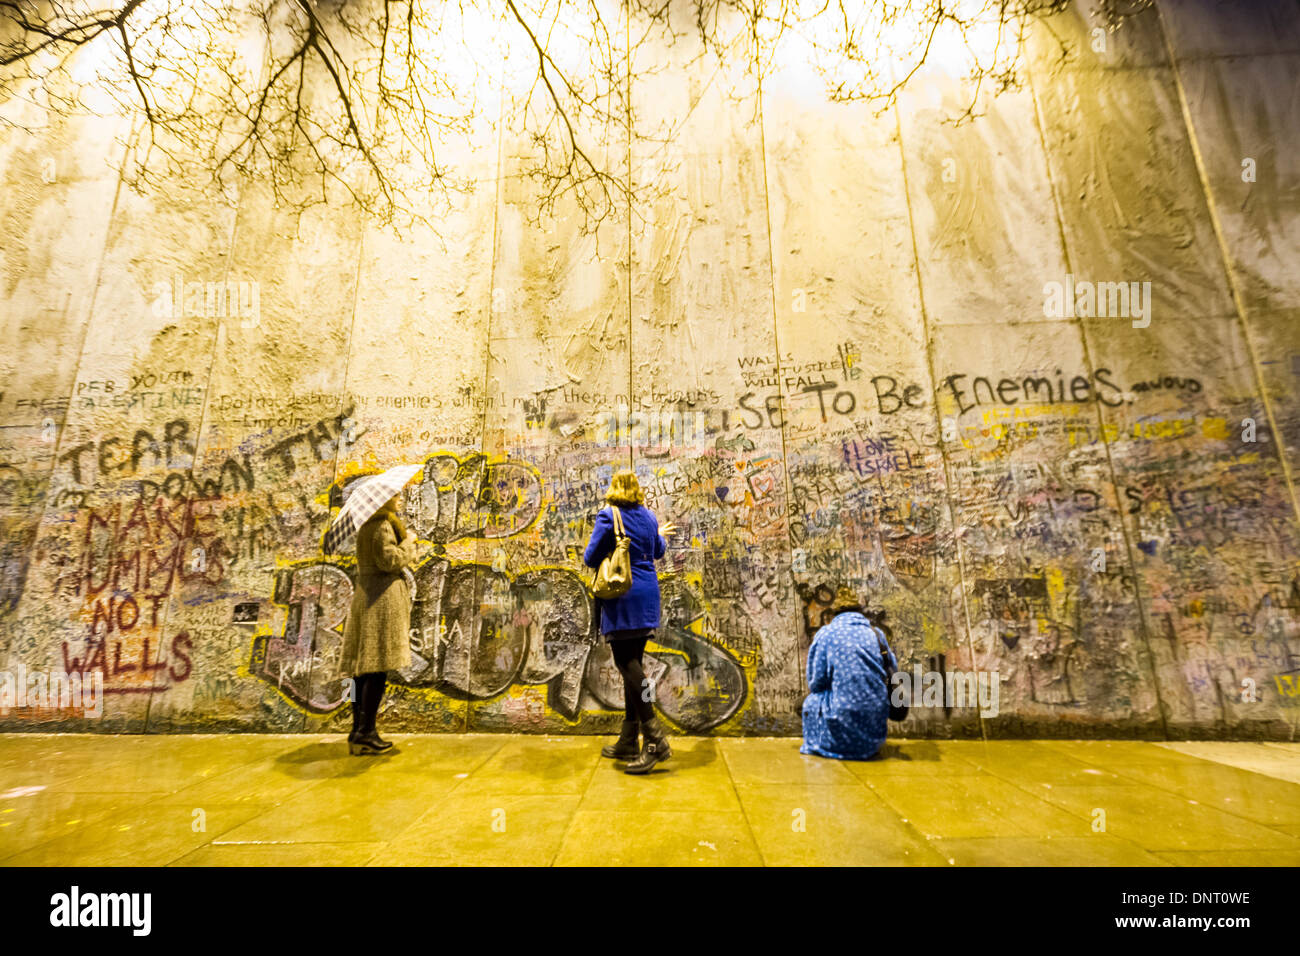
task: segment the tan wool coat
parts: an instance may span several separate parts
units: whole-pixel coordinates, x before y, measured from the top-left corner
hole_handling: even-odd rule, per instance
[[[413,565],[418,557],[416,537],[409,533],[400,543],[392,524],[386,517],[376,516],[361,526],[357,533],[357,576],[353,598],[344,630],[340,673],[352,676],[375,672],[391,672],[411,664],[410,635],[411,594],[409,586],[402,573],[402,567]]]

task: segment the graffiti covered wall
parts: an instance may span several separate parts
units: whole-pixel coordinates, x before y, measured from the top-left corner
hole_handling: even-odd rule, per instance
[[[1300,527],[1294,479],[1300,452],[1300,14],[1277,15],[1270,31],[1222,30],[1226,4],[1163,2],[1063,68],[1030,50],[1028,85],[998,96],[973,123],[946,123],[963,85],[933,69],[886,111],[824,101],[800,67],[721,83],[683,50],[658,50],[667,67],[632,98],[642,113],[690,117],[645,174],[664,184],[654,202],[588,230],[562,208],[543,226],[509,126],[486,123],[458,161],[478,184],[433,233],[389,234],[327,206],[295,221],[254,184],[229,208],[185,187],[144,197],[120,186],[122,121],[48,116],[28,103],[30,132],[0,135],[4,348],[0,363],[0,667],[102,673],[103,717],[53,707],[0,709],[0,729],[334,731],[347,722],[338,657],[355,570],[347,557],[321,555],[319,541],[348,481],[395,463],[423,463],[403,507],[422,544],[409,669],[393,677],[384,726],[406,731],[611,732],[621,717],[621,692],[580,559],[612,470],[633,465],[659,518],[679,525],[661,569],[664,615],[647,660],[659,712],[680,732],[798,734],[807,648],[836,581],[849,581],[884,613],[906,670],[993,673],[1001,691],[996,715],[938,700],[915,707],[903,733],[939,736],[1295,737],[1300,715]],[[1086,37],[1092,23],[1077,9],[1052,19],[1053,31]]]

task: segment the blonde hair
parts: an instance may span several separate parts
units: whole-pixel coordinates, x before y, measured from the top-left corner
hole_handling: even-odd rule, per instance
[[[633,471],[625,469],[617,472],[612,476],[610,485],[605,497],[608,502],[615,505],[629,506],[643,504],[644,496],[637,477]]]

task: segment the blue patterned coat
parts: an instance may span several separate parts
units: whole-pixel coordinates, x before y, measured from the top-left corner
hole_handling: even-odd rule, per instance
[[[630,539],[630,554],[632,573],[632,586],[622,597],[611,600],[600,600],[602,633],[657,628],[660,624],[660,591],[654,562],[665,555],[666,543],[660,534],[657,518],[647,507],[638,506],[619,506],[625,531]],[[584,555],[584,563],[590,568],[598,568],[601,561],[613,551],[615,536],[612,516],[606,507],[598,513],[590,541]]]
[[[876,754],[886,739],[888,704],[887,677],[879,648],[880,641],[889,646],[882,633],[862,613],[841,612],[817,631],[809,651],[807,670],[810,692],[803,705],[803,744],[800,752],[839,759],[868,759]],[[898,667],[891,648],[889,654],[891,667]]]

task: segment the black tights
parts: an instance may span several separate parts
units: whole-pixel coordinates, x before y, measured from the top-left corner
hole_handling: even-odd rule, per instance
[[[378,712],[386,687],[386,672],[374,672],[354,676],[354,682],[352,708],[354,733],[367,734],[374,731]]]
[[[644,724],[655,717],[652,696],[649,692],[650,685],[645,676],[642,659],[648,637],[628,637],[609,641],[613,657],[623,681],[625,704],[625,719],[629,721],[639,720]]]

